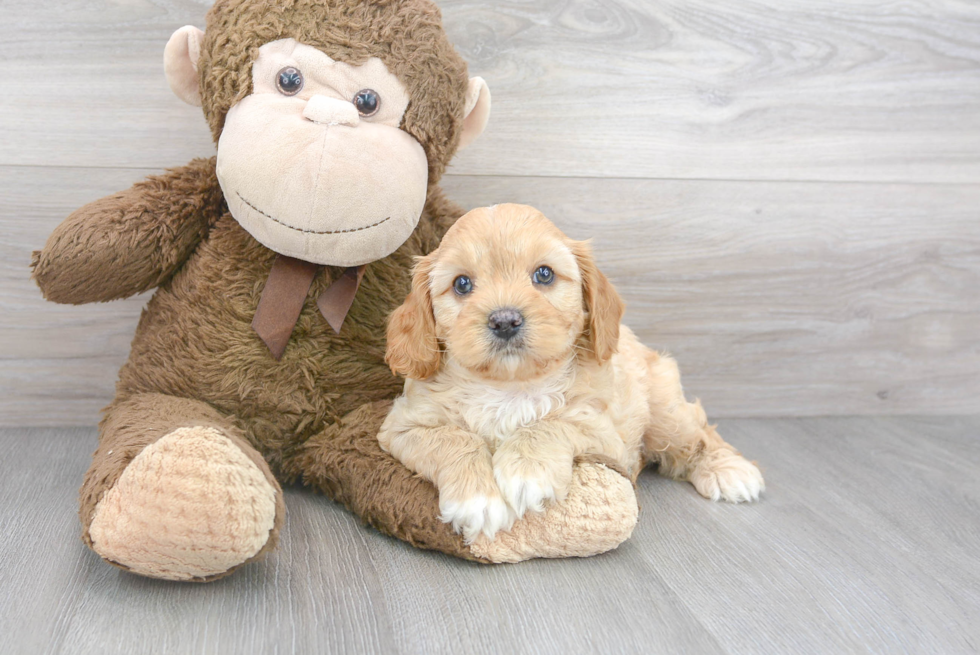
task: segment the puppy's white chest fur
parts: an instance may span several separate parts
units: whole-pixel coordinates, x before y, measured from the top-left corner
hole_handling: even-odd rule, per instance
[[[531,383],[518,383],[490,384],[482,380],[455,380],[454,394],[456,419],[462,427],[482,437],[493,449],[522,428],[528,427],[565,406],[565,395],[571,384],[571,372],[565,369],[555,374]]]

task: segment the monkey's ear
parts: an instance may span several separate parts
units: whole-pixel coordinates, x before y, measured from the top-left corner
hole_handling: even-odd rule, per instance
[[[491,104],[491,95],[485,80],[480,77],[474,77],[469,80],[464,111],[463,131],[459,143],[459,149],[464,148],[474,141],[483,131],[489,119]]]
[[[204,35],[203,31],[193,26],[186,26],[177,30],[170,38],[165,48],[164,57],[164,68],[171,89],[180,99],[193,106],[201,106],[198,71],[197,67],[200,54],[201,41]]]

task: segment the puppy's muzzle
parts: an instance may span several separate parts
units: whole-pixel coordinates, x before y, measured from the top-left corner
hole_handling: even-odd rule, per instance
[[[524,317],[520,312],[512,308],[497,309],[488,315],[488,327],[494,335],[496,337],[507,342],[519,333],[524,322]]]

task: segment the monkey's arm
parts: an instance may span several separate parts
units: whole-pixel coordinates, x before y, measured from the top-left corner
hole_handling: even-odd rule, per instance
[[[73,212],[50,236],[43,250],[33,252],[32,261],[33,277],[46,299],[59,303],[78,304],[124,298],[156,287],[168,280],[190,255],[225,209],[223,197],[215,172],[215,157],[208,159],[195,159],[185,166],[169,170],[162,175],[150,177],[127,190],[95,201]]]

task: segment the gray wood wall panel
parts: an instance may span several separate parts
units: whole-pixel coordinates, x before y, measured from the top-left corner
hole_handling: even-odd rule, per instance
[[[474,72],[488,78],[497,106],[489,135],[460,157],[455,168],[460,174],[756,179],[970,182],[980,181],[980,6],[976,2],[917,0],[899,3],[793,0],[740,1],[554,0],[495,2],[441,1],[448,31]],[[212,145],[199,111],[183,105],[170,93],[162,75],[162,47],[173,30],[184,24],[202,25],[207,2],[164,0],[46,1],[4,5],[0,41],[0,142],[5,144],[0,164],[165,167],[205,153]]]
[[[508,200],[538,205],[574,238],[593,238],[599,261],[629,302],[626,320],[648,344],[672,352],[680,361],[688,394],[700,396],[713,416],[977,412],[980,408],[980,220],[980,188],[968,185],[912,185],[636,180],[449,176],[446,190],[466,205],[477,206]],[[0,183],[0,223],[15,227],[0,237],[0,307],[0,340],[9,355],[0,361],[0,416],[8,426],[94,423],[98,409],[110,401],[117,367],[123,362],[145,297],[107,304],[76,307],[46,304],[28,277],[29,254],[69,209],[140,178],[146,171],[16,167]],[[46,186],[63,187],[63,193],[45,198]]]
[[[475,73],[486,77],[494,93],[494,111],[487,133],[459,158],[445,184],[453,197],[467,206],[514,200],[539,205],[574,237],[594,237],[600,261],[630,303],[627,320],[649,344],[670,350],[681,362],[687,388],[716,416],[980,412],[980,4],[969,2],[729,2],[559,1],[482,3],[458,0],[442,3],[447,29]],[[162,48],[173,29],[188,23],[201,25],[208,3],[170,0],[46,1],[0,6],[0,425],[92,424],[109,398],[145,297],[79,308],[45,304],[27,277],[29,254],[70,210],[162,169],[214,151],[201,115],[172,96],[162,75]]]

